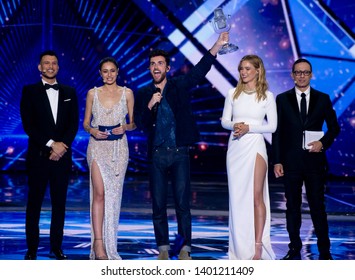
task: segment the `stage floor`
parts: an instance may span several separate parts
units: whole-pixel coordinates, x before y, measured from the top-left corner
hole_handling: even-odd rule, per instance
[[[220,260],[227,259],[228,235],[228,191],[225,177],[217,178],[197,176],[192,179],[192,213],[193,223],[192,258],[199,260]],[[134,176],[130,175],[126,177],[118,235],[118,251],[123,260],[156,260],[158,252],[156,248],[151,217],[151,202],[147,179],[143,176]],[[25,208],[27,192],[26,179],[25,174],[0,174],[0,260],[22,260],[26,251],[25,230]],[[355,182],[345,182],[333,181],[327,184],[326,195],[326,203],[330,230],[331,248],[334,259],[339,260],[355,260]],[[68,194],[67,211],[63,249],[71,260],[87,260],[89,255],[90,237],[89,206],[89,189],[88,174],[72,176]],[[272,215],[271,226],[271,242],[278,260],[287,253],[289,240],[285,225],[285,203],[282,184],[273,181],[270,185],[271,211]],[[318,259],[318,254],[315,235],[309,214],[306,200],[303,201],[303,220],[301,235],[304,244],[302,252],[302,259],[309,260]],[[38,254],[38,260],[48,260],[49,247],[50,205],[48,194],[43,205],[43,210],[40,222],[41,238]],[[171,197],[169,203],[170,235],[173,242],[177,231],[177,227]]]

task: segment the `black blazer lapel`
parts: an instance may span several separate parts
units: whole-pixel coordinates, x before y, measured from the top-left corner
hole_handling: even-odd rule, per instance
[[[63,90],[59,84],[58,99],[58,103],[57,116],[57,120],[56,125],[58,126],[60,122],[63,118],[62,115],[66,113],[64,112],[63,111],[63,103],[65,99],[65,92],[64,94]]]
[[[51,121],[52,125],[56,125],[55,124],[51,108],[49,100],[45,87],[44,87],[42,82],[40,82],[36,85],[38,85],[38,90],[40,93],[41,103],[43,104],[43,108],[48,116],[48,117]]]
[[[65,122],[66,118],[66,114],[70,114],[67,104],[70,104],[70,102],[73,102],[72,97],[68,91],[66,91],[65,87],[63,87],[59,84],[58,102],[57,119],[57,120],[56,124],[58,128],[62,123],[60,122]]]
[[[312,112],[313,114],[315,110],[317,105],[317,101],[319,97],[319,96],[311,87],[310,93],[310,97],[308,110],[306,119],[305,124],[309,121],[312,116]]]
[[[293,111],[296,118],[299,119],[299,120],[302,125],[302,119],[300,113],[299,106],[297,100],[295,89],[293,89],[289,91],[288,98],[291,109]]]

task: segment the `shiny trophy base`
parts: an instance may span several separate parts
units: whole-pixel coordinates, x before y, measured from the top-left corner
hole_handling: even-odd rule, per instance
[[[228,43],[228,44],[223,45],[221,49],[218,52],[219,56],[220,55],[231,53],[236,51],[240,48],[239,47],[233,44]]]

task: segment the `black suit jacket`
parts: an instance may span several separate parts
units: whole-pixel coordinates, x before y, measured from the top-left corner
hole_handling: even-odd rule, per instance
[[[78,102],[75,88],[60,84],[59,85],[58,112],[57,117],[57,122],[55,123],[45,88],[41,80],[39,83],[24,86],[22,93],[20,108],[22,121],[25,132],[29,137],[28,142],[27,161],[27,165],[36,164],[41,156],[49,157],[50,148],[45,145],[51,139],[57,142],[64,142],[69,148],[60,161],[66,162],[67,164],[71,164],[71,146],[78,130],[79,121]]]
[[[172,78],[168,78],[163,94],[167,101],[175,117],[176,125],[176,146],[185,146],[193,144],[200,140],[197,125],[191,107],[191,89],[201,82],[211,68],[212,65],[215,61],[216,57],[209,52],[207,52],[201,59],[187,74]],[[137,127],[145,133],[148,139],[148,158],[151,155],[152,145],[155,133],[155,118],[151,110],[148,109],[148,104],[152,96],[157,91],[153,83],[152,83],[138,90],[135,97],[134,119]]]
[[[276,98],[278,118],[278,125],[276,130],[272,136],[273,164],[282,163],[286,172],[290,170],[300,170],[306,166],[307,168],[324,169],[326,162],[325,150],[329,148],[340,131],[339,125],[337,121],[337,117],[332,105],[331,101],[328,95],[312,88],[310,90],[310,97],[307,118],[303,125],[296,96],[295,88],[280,94]],[[325,122],[327,126],[327,130],[324,135],[320,140],[323,145],[323,152],[317,153],[313,153],[303,150],[303,130],[317,131],[321,131]]]

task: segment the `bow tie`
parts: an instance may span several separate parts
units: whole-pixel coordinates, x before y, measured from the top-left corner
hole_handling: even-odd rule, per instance
[[[51,85],[46,83],[45,85],[44,85],[46,90],[50,89],[51,88],[55,90],[59,90],[59,86],[60,85],[56,84]]]

